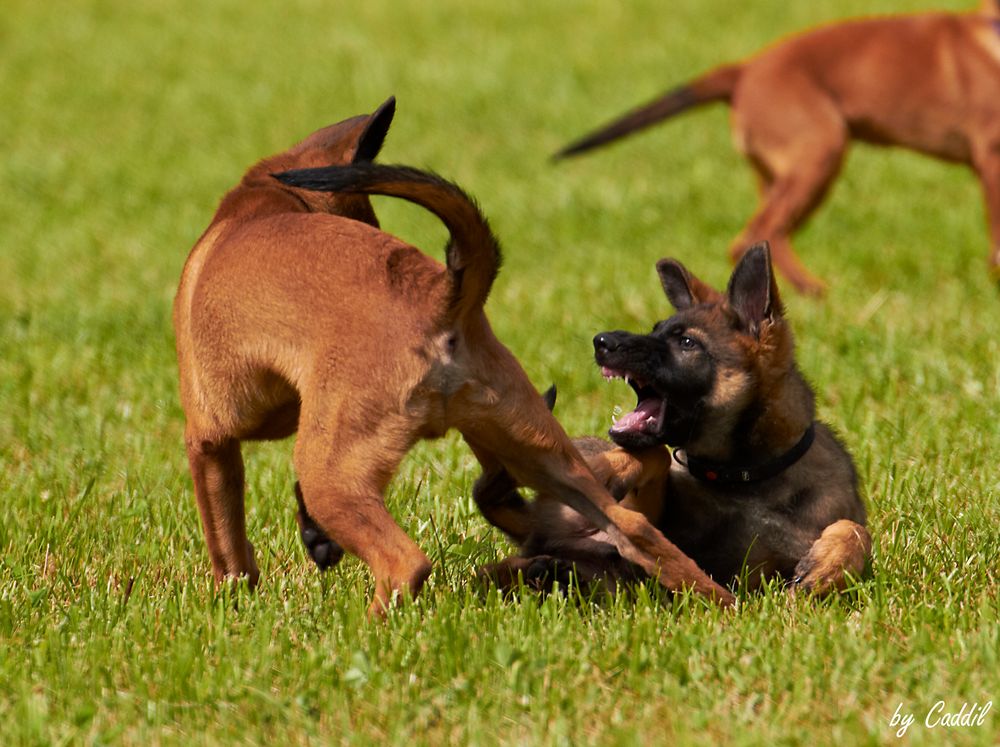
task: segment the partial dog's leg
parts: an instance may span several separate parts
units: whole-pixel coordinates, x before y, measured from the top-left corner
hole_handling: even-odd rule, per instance
[[[820,294],[825,291],[825,283],[807,270],[792,248],[790,236],[822,202],[839,171],[848,139],[846,127],[835,105],[824,97],[811,92],[782,91],[789,96],[775,101],[773,92],[760,102],[745,105],[749,111],[733,110],[734,124],[738,132],[737,140],[744,145],[748,157],[759,174],[762,188],[760,206],[729,250],[734,263],[754,242],[769,240],[774,265],[801,293]]]
[[[870,535],[866,528],[852,521],[844,519],[829,525],[798,564],[795,570],[794,587],[820,595],[843,590],[848,585],[848,575],[858,578],[862,574],[870,556],[872,543]]]
[[[251,587],[255,586],[260,576],[254,557],[254,550],[246,535],[244,497],[244,470],[239,441],[228,438],[217,442],[201,438],[189,429],[186,439],[187,452],[203,528],[216,581],[220,582],[227,578],[246,577]]]
[[[525,500],[519,491],[516,483],[504,467],[487,453],[479,453],[473,445],[472,449],[483,468],[483,473],[477,480],[473,487],[473,497],[479,509],[489,523],[503,531],[514,544],[521,546],[534,529],[532,505]]]
[[[294,456],[304,507],[323,533],[345,550],[360,558],[370,567],[375,577],[375,594],[369,609],[370,617],[383,617],[397,596],[415,596],[430,574],[431,566],[427,557],[399,526],[385,507],[383,492],[398,464],[412,440],[403,423],[390,423],[390,418],[369,413],[371,420],[358,427],[347,428],[339,418],[317,417],[304,405]]]
[[[665,447],[655,447],[638,452],[630,452],[610,444],[608,449],[590,453],[584,448],[580,448],[590,468],[598,479],[616,499],[621,500],[623,506],[642,513],[651,523],[656,524],[661,517],[665,496],[666,482],[671,464],[670,452]]]
[[[494,526],[500,529],[518,546],[522,546],[530,534],[537,529],[534,521],[533,506],[526,501],[518,490],[518,486],[505,467],[488,452],[477,452],[474,443],[470,445],[484,471],[473,486],[473,497],[483,516]],[[553,385],[541,396],[550,412],[555,408],[556,390]]]
[[[624,560],[607,539],[581,533],[580,518],[567,518],[564,511],[551,506],[551,496],[540,495],[530,507],[534,513],[517,543],[528,556],[515,556],[480,569],[479,574],[504,589],[515,586],[519,574],[528,586],[548,591],[554,582],[565,588],[574,577],[582,586],[601,579],[611,589],[621,580],[636,580],[643,577],[637,566]],[[661,513],[664,486],[670,458],[664,448],[651,449],[634,455],[603,439],[583,438],[573,442],[600,483],[622,504],[645,515],[653,523]],[[476,484],[482,494],[511,492],[519,498],[513,478],[501,467],[490,480],[486,473]]]
[[[1000,282],[1000,142],[995,145],[983,147],[975,156],[974,165],[982,185],[985,201],[985,205],[992,245],[989,260],[989,266],[992,277],[995,281]],[[996,140],[1000,141],[999,133]]]

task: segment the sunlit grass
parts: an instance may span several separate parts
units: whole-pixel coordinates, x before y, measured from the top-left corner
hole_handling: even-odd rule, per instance
[[[184,457],[169,308],[183,261],[223,193],[249,164],[325,124],[369,110],[393,93],[400,105],[382,160],[431,167],[477,196],[503,240],[506,262],[488,307],[494,325],[540,387],[559,385],[557,414],[572,434],[603,433],[628,389],[603,382],[590,359],[590,338],[604,328],[644,329],[670,312],[652,268],[658,258],[673,255],[706,280],[722,285],[730,272],[723,251],[755,204],[751,172],[731,148],[723,107],[692,114],[585,159],[553,166],[548,154],[597,123],[694,73],[812,23],[858,13],[917,9],[915,1],[726,4],[723,0],[538,2],[518,8],[492,3],[220,3],[12,0],[0,16],[0,123],[5,144],[0,173],[0,671],[0,744],[491,744],[875,744],[894,741],[888,722],[899,703],[919,716],[906,737],[915,744],[995,744],[996,710],[981,728],[927,730],[919,722],[938,699],[954,708],[1000,695],[997,569],[1000,558],[1000,352],[997,291],[986,276],[987,239],[979,189],[971,172],[898,151],[855,147],[828,202],[796,240],[803,260],[833,286],[824,302],[788,296],[802,368],[817,389],[820,412],[853,450],[868,502],[875,547],[874,574],[844,598],[817,603],[772,588],[725,615],[692,598],[672,599],[645,585],[613,600],[519,594],[506,599],[474,582],[475,569],[511,550],[476,512],[469,493],[478,468],[458,437],[418,446],[404,464],[387,497],[395,517],[435,561],[425,595],[381,626],[365,621],[371,575],[353,558],[322,576],[307,563],[296,537],[289,442],[247,448],[249,527],[263,574],[260,590],[214,590]],[[383,225],[438,256],[445,235],[434,220],[409,206],[378,200]]]

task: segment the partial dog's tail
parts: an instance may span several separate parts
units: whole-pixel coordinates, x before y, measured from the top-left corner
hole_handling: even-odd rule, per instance
[[[689,109],[709,102],[722,101],[729,103],[742,71],[742,65],[734,64],[716,68],[688,83],[676,88],[567,146],[554,155],[557,159],[582,153],[636,132]]]
[[[476,202],[456,185],[434,174],[408,167],[383,165],[371,163],[356,163],[352,165],[292,170],[272,175],[283,183],[299,188],[330,192],[345,192],[394,196],[415,203],[435,214],[445,224],[451,235],[446,251],[446,263],[452,284],[449,305],[449,318],[455,320],[483,307],[502,261],[498,242]]]

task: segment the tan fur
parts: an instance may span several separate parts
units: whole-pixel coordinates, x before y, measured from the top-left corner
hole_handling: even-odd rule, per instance
[[[964,14],[934,13],[852,20],[812,30],[780,41],[742,63],[722,66],[630,113],[561,151],[568,156],[594,148],[698,105],[718,100],[731,103],[733,140],[759,177],[760,199],[758,209],[729,248],[734,261],[755,241],[769,240],[777,268],[803,293],[822,293],[826,284],[807,270],[792,249],[790,237],[821,204],[840,169],[850,139],[906,147],[934,157],[971,166],[982,182],[992,246],[988,261],[992,272],[1000,278],[1000,28],[997,24],[1000,9],[995,0],[983,0],[977,12]]]
[[[859,579],[864,571],[872,549],[871,536],[865,527],[848,520],[840,520],[828,526],[812,546],[809,552],[802,560],[796,570],[797,583],[800,587],[821,595],[836,591],[843,591],[851,579]]]
[[[422,171],[369,165],[388,126],[387,104],[370,117],[358,117],[320,131],[292,149],[255,165],[223,200],[212,223],[189,255],[175,300],[174,317],[187,450],[206,541],[216,581],[244,576],[253,586],[260,576],[245,526],[242,440],[283,438],[297,432],[293,458],[298,479],[299,525],[310,552],[325,544],[324,561],[336,562],[342,549],[362,558],[376,577],[370,614],[381,616],[396,597],[417,594],[431,570],[429,559],[386,512],[383,493],[403,456],[418,439],[437,437],[457,427],[486,470],[499,468],[565,502],[608,535],[620,552],[670,589],[692,588],[726,605],[733,599],[672,545],[640,513],[623,508],[601,487],[508,350],[494,337],[482,309],[499,262],[496,242],[474,204],[455,186]],[[379,229],[367,193],[395,195],[427,207],[445,222],[452,236],[446,267]],[[298,167],[318,168],[328,179],[337,164],[350,164],[351,179],[368,181],[327,193],[288,185],[270,174]]]

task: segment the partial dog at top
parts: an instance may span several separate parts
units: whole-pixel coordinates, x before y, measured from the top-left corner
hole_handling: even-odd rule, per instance
[[[187,260],[175,301],[174,318],[187,451],[215,580],[244,577],[254,586],[260,576],[245,524],[242,441],[283,438],[298,432],[294,450],[300,530],[312,557],[322,567],[335,563],[345,550],[361,558],[375,574],[375,592],[369,614],[381,616],[397,595],[416,595],[431,571],[429,559],[386,511],[383,494],[401,459],[418,439],[438,437],[457,427],[485,469],[503,468],[522,482],[563,500],[607,533],[618,551],[672,589],[691,588],[725,605],[734,599],[658,533],[643,515],[620,506],[596,480],[511,353],[494,336],[482,309],[500,265],[499,245],[475,204],[456,186],[436,176],[408,168],[373,165],[395,110],[391,99],[370,116],[356,117],[318,131],[294,148],[258,163],[225,198]],[[367,194],[391,195],[414,202],[437,215],[451,232],[444,265],[379,229]]]
[[[676,260],[663,260],[656,265],[662,285],[677,314],[656,324],[650,334],[605,331],[594,338],[595,358],[606,378],[625,378],[637,395],[637,407],[617,420],[609,432],[613,444],[595,437],[576,441],[594,473],[625,506],[641,512],[718,582],[753,589],[766,580],[780,576],[798,588],[821,594],[844,588],[865,569],[872,546],[852,459],[828,426],[815,419],[814,393],[795,364],[793,335],[784,315],[766,243],[752,247],[739,262],[723,295],[694,277]],[[522,505],[515,477],[498,470],[482,474],[474,493],[485,515],[520,547],[520,553],[482,571],[504,587],[517,582],[518,576],[539,587],[567,581],[570,570],[583,582],[642,578],[644,573],[619,555],[595,526],[542,493],[529,507],[537,530],[528,534],[510,520],[510,508]],[[673,460],[664,445],[674,446]]]
[[[823,200],[840,169],[847,146],[852,139],[883,145],[898,145],[948,161],[971,165],[982,183],[992,245],[988,262],[995,279],[1000,277],[1000,2],[984,0],[978,13],[932,13],[845,21],[813,30],[776,43],[742,63],[723,65],[673,90],[559,151],[558,157],[580,154],[700,105],[721,100],[731,105],[733,141],[757,174],[760,190],[759,207],[729,249],[734,262],[754,241],[769,240],[776,266],[800,292],[819,294],[826,284],[808,271],[791,248],[790,235],[803,224]]]

